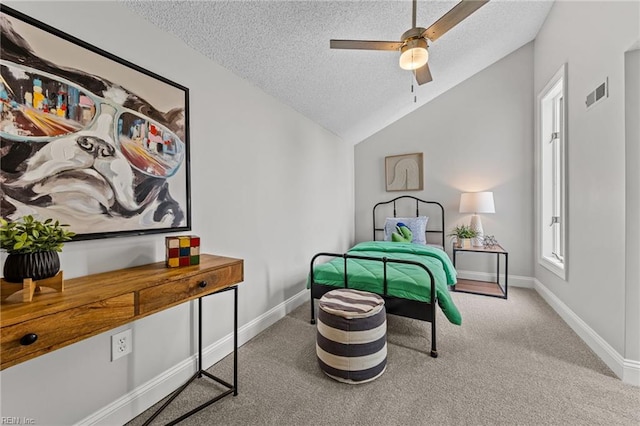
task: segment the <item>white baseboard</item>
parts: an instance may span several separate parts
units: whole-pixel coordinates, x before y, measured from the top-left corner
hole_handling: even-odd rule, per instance
[[[495,282],[496,277],[495,273],[490,273],[471,271],[467,271],[457,270],[458,278],[464,279],[484,281]],[[534,278],[509,274],[508,285],[513,287],[534,288]],[[500,274],[499,277],[500,283],[504,283],[504,274]]]
[[[640,386],[640,361],[631,360],[627,360],[602,338],[554,294],[549,289],[536,279],[534,279],[535,289],[541,296],[579,336],[603,361],[614,373],[626,383],[636,386]]]
[[[625,359],[623,363],[623,374],[622,378],[623,382],[636,386],[640,386],[640,361]]]
[[[183,384],[197,371],[197,356],[193,355],[151,380],[119,398],[115,401],[77,423],[78,426],[124,424],[149,408]],[[305,289],[297,294],[251,321],[238,329],[238,346],[241,346],[288,314],[307,300],[310,293]],[[233,333],[231,333],[203,349],[203,368],[208,368],[233,352]]]

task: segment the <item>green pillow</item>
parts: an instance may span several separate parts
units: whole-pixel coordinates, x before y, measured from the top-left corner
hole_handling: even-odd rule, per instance
[[[412,232],[404,223],[400,222],[396,225],[396,232],[393,232],[390,239],[394,242],[401,242],[410,243],[412,240]]]

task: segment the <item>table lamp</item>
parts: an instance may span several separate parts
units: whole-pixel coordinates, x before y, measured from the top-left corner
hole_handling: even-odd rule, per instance
[[[475,193],[461,193],[459,212],[462,213],[473,213],[470,224],[471,229],[477,231],[478,237],[472,239],[472,246],[481,246],[482,244],[483,230],[481,220],[477,213],[495,213],[494,199],[492,192],[477,192]]]

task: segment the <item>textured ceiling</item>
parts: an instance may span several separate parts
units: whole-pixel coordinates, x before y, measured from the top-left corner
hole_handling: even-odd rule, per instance
[[[329,50],[329,39],[400,40],[401,34],[411,27],[411,1],[270,1],[164,1],[122,0],[127,7],[164,30],[175,35],[191,47],[272,95],[348,142],[357,143],[534,39],[553,3],[549,0],[492,0],[431,45],[429,63],[434,81],[421,86],[414,85],[415,93],[411,94],[412,74],[399,68],[397,51]],[[455,5],[458,1],[417,1],[417,26],[428,27]]]

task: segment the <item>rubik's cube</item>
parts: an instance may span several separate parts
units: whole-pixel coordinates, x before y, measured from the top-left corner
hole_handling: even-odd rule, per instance
[[[166,266],[171,267],[186,266],[199,264],[200,254],[200,238],[197,236],[192,235],[188,236],[165,237],[166,249]]]

